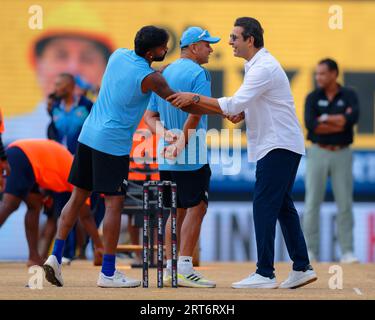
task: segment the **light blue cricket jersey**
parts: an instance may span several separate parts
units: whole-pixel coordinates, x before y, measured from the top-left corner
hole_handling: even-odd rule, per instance
[[[177,60],[171,64],[164,70],[163,75],[167,81],[171,89],[175,91],[192,92],[207,96],[211,96],[211,79],[208,71],[192,60],[183,58]],[[207,149],[206,142],[207,120],[207,115],[203,115],[200,120],[196,129],[198,134],[191,137],[187,146],[180,154],[175,161],[162,158],[160,154],[163,147],[168,144],[161,138],[158,145],[158,158],[159,170],[186,171],[198,170],[207,163]],[[169,130],[183,130],[184,124],[190,114],[174,107],[168,102],[153,93],[148,108],[150,111],[158,112],[165,128]]]
[[[133,135],[137,128],[151,97],[151,91],[145,94],[141,91],[141,84],[144,78],[154,71],[145,59],[139,56],[132,50],[122,48],[117,50],[111,55],[106,68],[98,97],[91,111],[84,124],[80,135],[78,141],[96,150],[113,155],[120,156],[129,155],[132,147],[132,143]]]

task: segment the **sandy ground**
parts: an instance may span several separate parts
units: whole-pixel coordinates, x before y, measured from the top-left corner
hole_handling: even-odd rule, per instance
[[[0,263],[0,300],[7,299],[76,299],[80,300],[101,299],[115,300],[120,299],[133,299],[137,300],[152,299],[171,299],[220,300],[227,299],[231,300],[278,299],[375,299],[375,264],[369,264],[341,265],[343,273],[343,289],[329,289],[329,279],[334,275],[329,273],[329,268],[335,264],[323,263],[313,265],[318,275],[318,280],[306,287],[294,290],[278,289],[274,290],[268,289],[231,289],[231,283],[242,279],[255,269],[255,263],[215,263],[205,264],[197,269],[209,278],[217,281],[217,288],[209,289],[177,288],[179,289],[167,288],[160,289],[156,288],[156,269],[150,269],[150,288],[116,289],[105,289],[96,287],[96,282],[100,267],[93,267],[90,261],[76,261],[62,269],[65,283],[65,287],[57,288],[44,281],[42,290],[33,290],[25,286],[31,277],[24,263]],[[279,282],[283,281],[287,276],[290,270],[290,265],[286,263],[278,263],[276,267],[276,275]],[[127,265],[120,262],[118,268],[123,271],[129,276],[141,279],[142,269],[132,269]]]

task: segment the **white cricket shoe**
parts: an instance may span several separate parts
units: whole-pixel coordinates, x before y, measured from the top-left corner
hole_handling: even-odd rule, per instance
[[[359,263],[359,261],[355,255],[354,255],[352,251],[344,253],[341,257],[340,260],[341,263],[345,263],[349,264],[354,263]]]
[[[47,281],[56,286],[61,287],[63,286],[63,280],[61,272],[61,264],[58,263],[56,256],[52,255],[50,255],[46,261],[43,266],[43,268],[45,272],[45,277]]]
[[[104,274],[100,271],[99,277],[97,283],[98,286],[104,288],[131,288],[138,287],[141,285],[141,281],[133,279],[127,277],[121,272],[117,270],[115,270],[115,272],[113,276],[109,277]]]
[[[295,289],[304,286],[313,282],[317,280],[317,276],[314,270],[310,267],[311,268],[305,271],[296,271],[292,270],[289,274],[288,278],[284,281],[281,283],[279,288],[286,289]]]
[[[245,288],[255,288],[270,289],[274,289],[278,288],[278,284],[276,280],[276,278],[271,279],[267,277],[264,277],[257,273],[252,273],[251,275],[244,279],[238,282],[232,283],[232,288],[238,289]]]

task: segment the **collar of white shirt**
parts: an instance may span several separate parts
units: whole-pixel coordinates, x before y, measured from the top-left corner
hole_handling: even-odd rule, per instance
[[[260,49],[250,60],[245,62],[244,66],[245,68],[245,72],[247,72],[252,65],[264,55],[269,52],[267,50],[267,49],[263,47],[263,48]]]

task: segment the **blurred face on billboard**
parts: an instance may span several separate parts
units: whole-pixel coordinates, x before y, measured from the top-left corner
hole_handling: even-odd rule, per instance
[[[244,58],[248,57],[252,39],[254,38],[250,37],[248,39],[244,40],[242,33],[244,32],[244,28],[239,26],[235,26],[232,31],[229,38],[229,45],[231,45],[233,49],[233,55],[236,57]]]
[[[89,83],[99,86],[106,66],[106,61],[105,57],[98,46],[92,41],[84,38],[62,37],[58,37],[47,43],[41,55],[36,58],[36,68],[38,80],[45,96],[54,90],[54,84],[58,74],[63,73],[68,73],[81,76]]]
[[[327,65],[328,64],[323,63],[317,65],[315,73],[315,79],[317,84],[320,88],[324,89],[337,82],[337,72],[334,70],[330,70]]]

